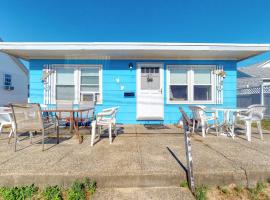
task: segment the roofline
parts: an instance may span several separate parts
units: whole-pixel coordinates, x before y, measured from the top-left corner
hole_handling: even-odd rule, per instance
[[[175,42],[170,43],[166,42],[167,43],[159,42],[6,42],[0,41],[0,45],[4,44],[5,45],[55,45],[122,45],[129,46],[127,45],[138,46],[187,46],[227,46],[234,47],[232,46],[239,47],[268,47],[270,51],[270,46],[269,44],[261,43],[255,43],[251,44],[245,43],[173,43]]]
[[[36,51],[61,51],[66,52],[93,51],[103,52],[110,51],[131,51],[135,52],[137,51],[154,52],[156,53],[164,51],[171,52],[183,52],[187,51],[194,52],[198,51],[221,52],[247,52],[247,55],[234,59],[238,61],[266,52],[270,50],[270,44],[248,44],[226,43],[171,43],[137,42],[0,42],[0,51],[2,51],[18,57],[23,52]],[[22,57],[26,59],[31,59],[26,57]]]

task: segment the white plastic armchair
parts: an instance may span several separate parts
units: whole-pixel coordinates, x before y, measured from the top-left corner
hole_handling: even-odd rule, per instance
[[[247,111],[241,113],[237,115],[238,120],[243,121],[245,122],[246,132],[246,136],[248,141],[251,141],[251,126],[252,122],[256,122],[259,134],[260,134],[261,139],[263,139],[263,135],[261,126],[261,122],[264,117],[265,111],[266,111],[266,107],[262,105],[258,104],[254,104],[254,105],[249,106]]]
[[[218,136],[218,127],[217,116],[215,112],[211,113],[211,116],[206,115],[205,106],[189,106],[189,107],[192,112],[193,118],[192,116],[193,128],[193,132],[199,128],[200,125],[202,129],[202,135],[204,138],[207,132],[208,134],[209,129],[214,126],[216,129],[216,133]],[[213,121],[214,123],[213,125],[209,124],[209,121]]]
[[[114,129],[114,133],[116,137],[117,136],[116,121],[116,114],[119,108],[120,107],[113,107],[111,108],[103,109],[101,112],[97,114],[96,119],[97,120],[92,121],[91,126],[92,126],[91,145],[92,146],[93,146],[95,138],[96,133],[96,129],[98,126],[98,136],[100,139],[101,129],[103,126],[108,127],[109,137],[109,141],[111,145],[112,141],[112,129]]]
[[[11,115],[11,108],[7,107],[0,107],[0,135],[2,132],[2,130],[4,126],[9,126],[10,128],[9,139],[12,135],[12,120],[13,122]]]

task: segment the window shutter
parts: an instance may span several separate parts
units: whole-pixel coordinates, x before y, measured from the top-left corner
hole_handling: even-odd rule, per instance
[[[215,91],[216,89],[215,94],[215,103],[218,104],[223,104],[223,80],[224,78],[218,74],[220,73],[218,72],[222,72],[223,70],[223,66],[216,66],[214,72],[214,79]]]
[[[51,65],[44,65],[43,67],[42,78],[44,89],[44,97],[43,102],[44,100],[44,104],[51,104],[55,103],[55,75],[54,70]]]

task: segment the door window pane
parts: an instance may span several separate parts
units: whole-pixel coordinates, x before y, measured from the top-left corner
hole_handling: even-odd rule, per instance
[[[141,89],[144,90],[159,90],[160,88],[160,77],[159,68],[146,67],[141,69]]]
[[[195,85],[194,88],[194,100],[211,100],[212,97],[211,92],[211,85]]]

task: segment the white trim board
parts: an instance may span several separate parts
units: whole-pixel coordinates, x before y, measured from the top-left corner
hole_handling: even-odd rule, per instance
[[[269,44],[247,44],[203,43],[132,43],[118,42],[110,43],[103,42],[97,43],[93,42],[79,43],[43,42],[0,42],[0,50],[9,54],[26,59],[87,59],[155,59],[174,59],[178,60],[185,59],[195,59],[193,60],[203,59],[208,60],[212,59],[221,60],[234,60],[239,61],[265,52],[270,50]]]

